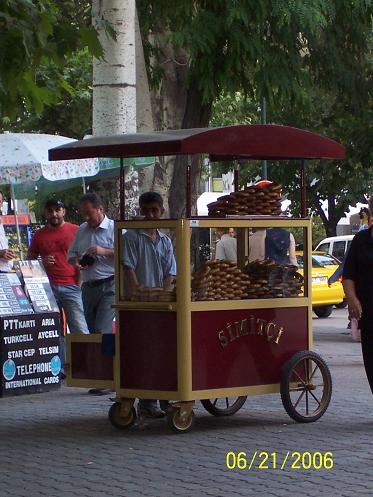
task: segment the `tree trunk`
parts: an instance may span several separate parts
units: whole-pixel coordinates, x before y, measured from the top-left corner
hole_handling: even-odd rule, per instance
[[[159,87],[151,92],[151,97],[152,111],[154,122],[154,126],[156,130],[169,129],[181,129],[184,117],[187,99],[187,82],[189,66],[188,63],[188,55],[185,53],[179,53],[176,58],[172,45],[164,43],[164,35],[161,33],[153,35],[153,41],[162,51],[162,56],[159,63],[164,72],[162,80]],[[171,156],[159,156],[154,168],[148,170],[150,182],[148,184],[149,190],[156,191],[163,197],[167,218],[169,215],[169,195],[174,171],[175,161],[175,157]]]
[[[212,102],[207,103],[203,103],[202,95],[197,85],[197,82],[192,82],[188,90],[186,107],[181,127],[186,129],[191,128],[204,127],[208,126],[211,115],[212,106]],[[184,156],[178,156],[176,159],[170,188],[169,201],[170,213],[171,217],[181,217],[185,215],[186,201],[186,167],[188,158]],[[200,155],[194,155],[191,162],[192,206],[195,207],[197,199],[200,193],[199,188],[201,168],[201,159]]]
[[[157,33],[152,35],[152,43],[160,49],[161,59],[157,62],[164,72],[160,86],[151,93],[154,124],[156,130],[203,127],[208,125],[211,113],[212,103],[206,105],[202,103],[202,96],[195,81],[189,82],[189,55],[185,52],[179,51],[176,56],[172,45],[164,43],[165,33]],[[150,189],[156,191],[161,194],[165,201],[166,215],[173,217],[179,217],[185,214],[185,181],[187,157],[183,156],[175,157],[170,156],[166,157],[160,157],[153,171],[153,177]],[[193,204],[195,204],[199,191],[200,170],[198,157],[193,157],[192,168],[192,180]]]
[[[315,208],[319,215],[322,221],[325,228],[326,234],[327,237],[336,236],[336,232],[338,223],[340,219],[340,216],[335,215],[335,201],[334,197],[330,196],[328,198],[328,217],[322,207],[322,199],[315,197],[314,200],[314,204]]]
[[[136,68],[135,19],[136,15],[135,0],[93,0],[92,5],[93,23],[98,31],[100,40],[104,50],[104,58],[100,60],[94,59],[93,70],[93,135],[98,136],[105,136],[113,134],[136,133]],[[118,195],[114,192],[119,190],[117,180],[97,183],[96,188],[106,202],[108,213],[115,218],[119,218],[119,208]],[[126,172],[126,204],[128,216],[135,214],[138,204],[138,172],[131,167]],[[111,23],[116,33],[116,41],[106,35],[99,21],[103,17]]]
[[[179,52],[176,57],[172,45],[164,43],[164,33],[151,34],[162,51],[162,59],[158,61],[164,72],[160,87],[151,93],[151,106],[148,97],[148,85],[139,33],[133,2],[126,1],[124,6],[119,0],[94,0],[94,11],[98,17],[103,14],[113,25],[117,33],[117,43],[104,37],[102,41],[105,51],[105,61],[96,61],[94,73],[94,134],[106,135],[112,133],[134,132],[136,128],[134,123],[138,122],[137,131],[147,131],[152,129],[154,120],[154,128],[158,130],[203,127],[208,125],[211,113],[212,103],[204,104],[196,81],[192,81],[188,86],[189,57],[187,53]],[[139,173],[141,191],[150,190],[159,192],[165,200],[166,214],[176,218],[185,214],[185,189],[186,157],[159,157],[154,168],[146,168]],[[193,157],[192,168],[192,193],[194,206],[199,193],[200,168],[199,157]],[[101,182],[99,190],[105,194],[112,209],[117,212],[119,203],[115,194],[115,188],[108,182]],[[132,176],[125,189],[137,193],[138,187]],[[134,52],[136,46],[136,67],[132,63]],[[118,108],[123,119],[118,116],[112,117]],[[106,104],[109,99],[113,99],[110,107]],[[136,106],[136,88],[138,89]]]

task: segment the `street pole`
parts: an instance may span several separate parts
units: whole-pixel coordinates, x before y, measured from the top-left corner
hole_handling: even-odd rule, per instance
[[[17,239],[19,251],[20,259],[22,261],[24,260],[23,255],[22,245],[20,231],[18,216],[18,213],[17,202],[15,198],[14,185],[10,182],[10,187],[11,197],[13,205],[13,209],[15,220]]]
[[[261,125],[265,125],[267,121],[267,111],[266,100],[263,96],[261,108]],[[267,161],[262,159],[261,164],[261,176],[262,180],[268,180],[267,175],[268,177],[267,170]]]

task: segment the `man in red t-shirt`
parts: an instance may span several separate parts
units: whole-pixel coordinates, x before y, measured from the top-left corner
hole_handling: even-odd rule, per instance
[[[78,229],[77,225],[64,221],[65,211],[65,206],[61,200],[51,199],[46,202],[44,213],[47,222],[46,226],[36,231],[33,237],[28,252],[28,259],[35,259],[40,255],[50,281],[54,295],[59,306],[62,306],[65,312],[68,326],[71,333],[81,332],[85,334],[89,333],[84,314],[81,291],[79,283],[80,276],[78,267],[70,265],[67,261],[67,252],[73,240]],[[61,350],[61,358],[64,359],[64,350]],[[64,349],[64,342],[61,340],[61,348]]]

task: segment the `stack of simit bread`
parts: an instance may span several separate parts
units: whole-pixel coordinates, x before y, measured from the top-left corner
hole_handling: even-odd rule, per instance
[[[169,291],[164,290],[163,288],[155,287],[140,286],[129,296],[128,300],[133,301],[154,302],[158,301],[159,302],[172,302],[176,300],[176,289]]]
[[[303,276],[297,272],[297,267],[293,265],[282,265],[268,259],[263,261],[254,261],[245,265],[245,271],[250,279],[250,285],[247,290],[248,298],[254,299],[267,298],[296,297],[302,292]]]
[[[216,202],[208,204],[209,217],[219,217],[229,215],[264,215],[277,216],[281,214],[281,193],[282,185],[275,183],[262,186],[258,186],[254,185],[240,191],[231,193],[218,198]]]
[[[192,274],[192,300],[196,301],[205,300],[209,301],[222,300],[239,300],[247,297],[247,289],[251,279],[239,269],[235,263],[225,260],[214,260],[203,263],[200,269]]]

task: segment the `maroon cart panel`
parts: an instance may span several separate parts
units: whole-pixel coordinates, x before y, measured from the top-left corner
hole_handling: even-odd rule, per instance
[[[282,308],[272,309],[192,312],[192,378],[193,390],[199,390],[271,384],[279,382],[283,365],[292,355],[299,351],[308,349],[308,307],[300,308]]]
[[[121,365],[120,378],[121,388],[169,391],[177,391],[177,324],[176,313],[165,311],[126,311],[120,311],[120,361]]]
[[[113,381],[114,377],[113,366],[113,357],[104,355],[101,350],[101,343],[93,342],[75,342],[71,341],[71,377],[76,380],[80,379],[99,380],[104,380]]]

